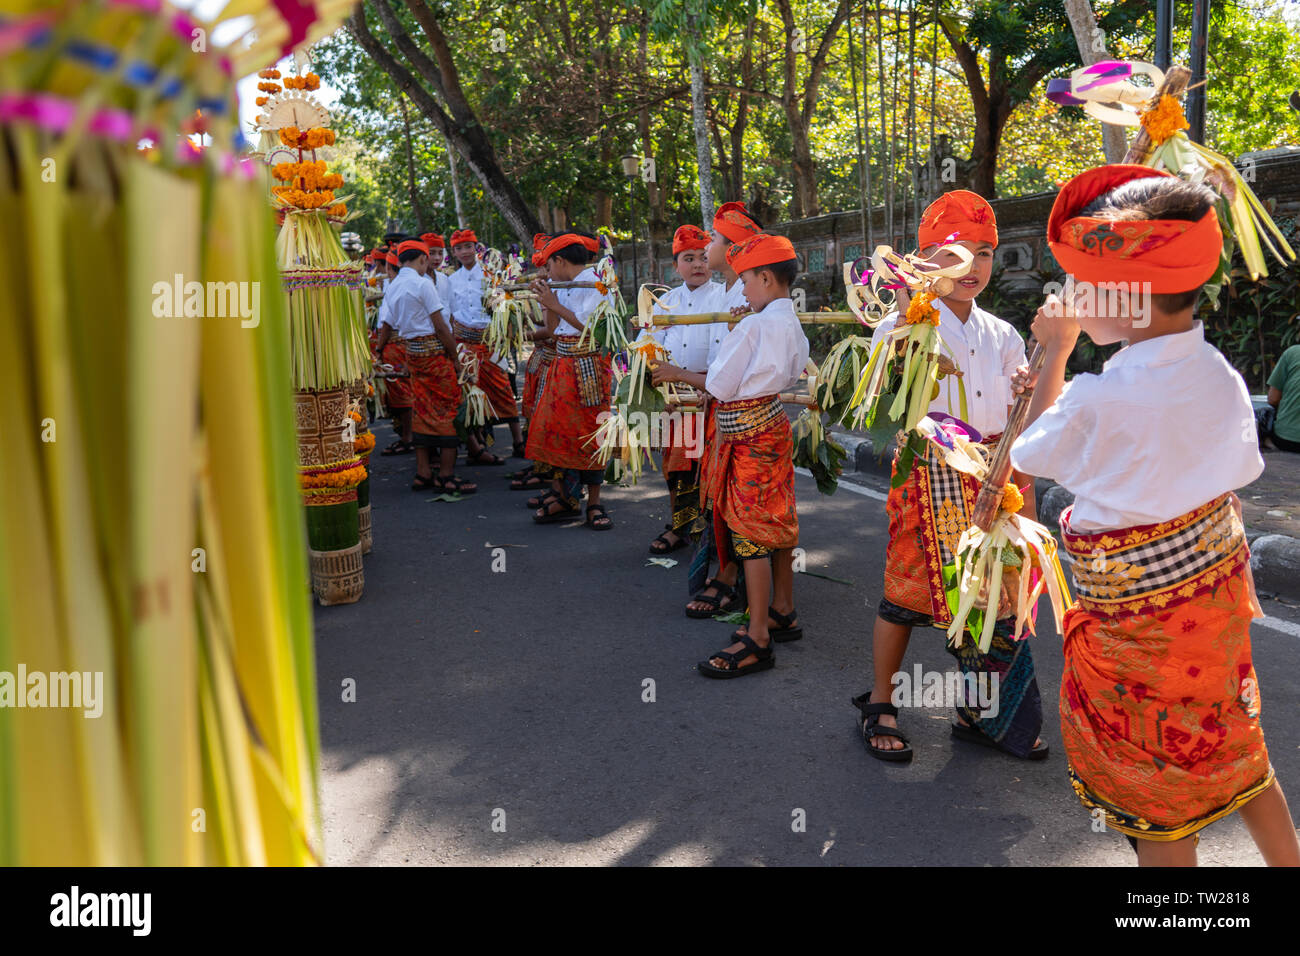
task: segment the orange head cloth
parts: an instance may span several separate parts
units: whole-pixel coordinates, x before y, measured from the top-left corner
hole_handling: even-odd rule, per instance
[[[455,230],[451,235],[449,244],[453,247],[459,244],[468,242],[477,244],[478,241],[475,232],[471,229],[466,229],[462,230]]]
[[[396,254],[392,252],[389,252],[385,254],[384,258],[386,262],[394,267],[400,268],[401,264]]]
[[[399,243],[394,250],[398,256],[408,251],[413,250],[420,252],[426,255],[430,252],[425,243],[419,240],[410,239]]]
[[[531,258],[531,262],[535,267],[539,267],[545,264],[545,260],[541,258],[540,254],[545,245],[553,237],[544,233],[538,233],[533,235],[532,244],[534,252]]]
[[[1149,177],[1174,178],[1169,173],[1139,165],[1115,164],[1091,169],[1066,183],[1055,200],[1048,222],[1048,244],[1053,255],[1066,271],[1083,282],[1148,283],[1152,293],[1178,293],[1198,289],[1214,275],[1221,258],[1223,238],[1213,205],[1198,222],[1182,220],[1116,220],[1076,215],[1094,200],[1129,181]]]
[[[761,229],[748,215],[743,203],[733,201],[725,203],[717,209],[713,222],[713,228],[732,243],[740,243],[749,238],[761,233]]]
[[[684,251],[703,249],[711,243],[711,237],[699,227],[692,224],[687,224],[679,227],[674,234],[672,248],[673,257]]]
[[[787,237],[759,233],[729,247],[726,254],[727,261],[732,270],[738,274],[744,271],[791,260],[797,258],[793,245]]]
[[[421,235],[421,239],[430,249],[437,248],[445,248],[445,243],[441,235],[429,232]]]
[[[572,233],[565,233],[548,238],[532,258],[535,265],[544,265],[557,252],[572,245],[578,244],[584,246],[588,251],[595,253],[599,251],[601,245],[597,239]]]
[[[918,244],[921,249],[951,240],[958,241],[987,242],[996,247],[998,243],[998,234],[995,214],[991,206],[983,197],[967,190],[953,190],[942,195],[927,207],[918,226]]]

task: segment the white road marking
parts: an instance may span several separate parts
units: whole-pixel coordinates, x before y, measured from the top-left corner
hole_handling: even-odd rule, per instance
[[[878,491],[841,479],[839,483],[838,487],[845,490],[881,501],[887,501],[887,495]],[[798,474],[811,478],[813,477],[810,471],[801,467],[797,467],[793,470]]]
[[[1290,635],[1294,637],[1300,638],[1300,625],[1286,620],[1270,616],[1266,616],[1260,619],[1256,619],[1253,623],[1261,625]]]

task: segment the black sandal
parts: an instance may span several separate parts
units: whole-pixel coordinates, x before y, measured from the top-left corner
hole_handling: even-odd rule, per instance
[[[485,450],[473,457],[466,456],[466,464],[469,466],[503,466],[507,460]]]
[[[548,487],[548,490],[539,495],[532,497],[526,502],[526,506],[533,510],[543,507],[549,501],[559,497],[558,493]]]
[[[559,511],[551,512],[551,505],[558,503],[563,504],[558,494],[551,492],[551,497],[547,498],[544,504],[539,506],[545,513],[540,515],[534,514],[533,519],[536,523],[545,524],[568,520],[581,515],[580,509],[564,507]]]
[[[411,487],[411,491],[439,490],[439,486],[437,477],[424,477],[417,474]]]
[[[612,530],[613,526],[612,520],[603,506],[598,504],[588,504],[586,518],[584,523],[593,530],[598,531]],[[593,512],[597,513],[593,519]],[[602,525],[597,522],[604,522]]]
[[[862,715],[861,732],[865,746],[874,757],[889,762],[911,762],[914,753],[907,738],[899,729],[879,725],[879,719],[882,714],[898,718],[898,708],[889,703],[870,703],[870,691],[852,699],[853,705],[859,709]],[[892,737],[901,741],[904,745],[902,749],[884,749],[873,746],[871,740],[876,737]]]
[[[728,613],[736,609],[743,610],[744,596],[734,586],[726,584],[717,578],[710,578],[699,594],[693,597],[685,609],[687,616],[694,619],[709,619],[720,613]],[[704,603],[710,605],[710,609],[702,610],[689,608],[690,603]],[[719,593],[709,596],[704,596],[704,591],[712,588]]]
[[[689,540],[684,536],[678,534],[678,541],[674,544],[670,544],[666,538],[665,534],[661,533],[657,538],[652,541],[648,549],[649,553],[656,556],[666,555],[686,546]],[[671,525],[666,525],[664,530],[676,534]],[[660,545],[663,546],[657,549],[654,545]]]
[[[434,479],[439,490],[445,493],[467,495],[476,493],[478,489],[476,485],[457,476],[450,476],[446,478],[438,478]]]
[[[549,480],[530,472],[530,473],[519,476],[511,480],[510,487],[511,491],[531,491],[549,484]]]
[[[1050,754],[1050,746],[1045,742],[1039,739],[1033,749],[1026,755],[1022,757],[1013,753],[1001,744],[993,740],[976,728],[955,722],[951,724],[953,738],[1000,750],[1018,758],[1033,761],[1045,760]]]
[[[734,641],[743,644],[743,649],[735,652],[721,651],[711,655],[710,659],[697,663],[697,669],[701,675],[716,679],[729,679],[767,670],[775,666],[775,656],[771,647],[760,647],[749,635],[736,632],[733,636]],[[756,662],[742,667],[739,663],[752,654],[756,657]],[[719,668],[711,663],[713,658],[719,658],[727,662],[727,667]]]
[[[383,456],[391,456],[411,453],[414,449],[414,445],[398,438],[383,449],[380,454]]]
[[[792,612],[787,616],[776,611],[773,607],[769,607],[768,612],[771,619],[777,622],[778,628],[769,627],[769,635],[774,642],[791,642],[799,640],[803,637],[803,630],[801,626],[796,626],[797,611],[792,608]]]

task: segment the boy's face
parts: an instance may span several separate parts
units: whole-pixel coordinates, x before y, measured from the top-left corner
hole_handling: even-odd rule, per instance
[[[473,267],[476,259],[476,244],[469,242],[461,242],[452,247],[452,254],[462,266],[468,269]]]
[[[955,282],[954,290],[944,300],[972,301],[985,290],[991,278],[994,248],[990,243],[984,242],[960,241],[961,245],[973,254],[974,258],[971,270],[968,274]],[[934,262],[938,267],[947,267],[957,265],[960,261],[957,255],[945,248],[931,246],[922,251],[922,255]]]
[[[429,268],[436,270],[443,264],[445,250],[441,247],[431,247],[429,255]]]
[[[688,250],[682,252],[675,257],[675,269],[682,278],[688,288],[695,289],[708,280],[711,271],[708,259],[708,246],[704,249]]]
[[[746,269],[738,276],[744,282],[743,291],[751,309],[756,312],[761,310],[772,301],[789,296],[789,289],[781,284],[770,269],[760,267],[756,269]]]
[[[1123,283],[1086,283],[1075,281],[1071,301],[1075,318],[1082,330],[1095,345],[1106,345],[1132,338],[1134,330],[1150,328],[1152,317],[1161,318],[1161,313],[1154,309],[1148,293]]]
[[[725,254],[730,242],[720,233],[715,230],[712,233],[712,240],[705,250],[707,266],[712,271],[724,272],[727,267]]]

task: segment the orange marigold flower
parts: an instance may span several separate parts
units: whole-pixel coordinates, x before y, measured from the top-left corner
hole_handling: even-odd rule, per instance
[[[1013,483],[1009,483],[1004,486],[1002,495],[1001,504],[1002,510],[1011,513],[1018,513],[1024,506],[1024,498],[1019,488]]]
[[[1156,105],[1142,113],[1140,118],[1141,124],[1155,145],[1160,145],[1176,133],[1190,128],[1181,105],[1175,97],[1169,94],[1163,94]]]
[[[932,304],[935,297],[934,293],[921,293],[912,298],[905,315],[905,324],[912,325],[927,322],[935,326],[939,326],[940,316],[938,309]]]

